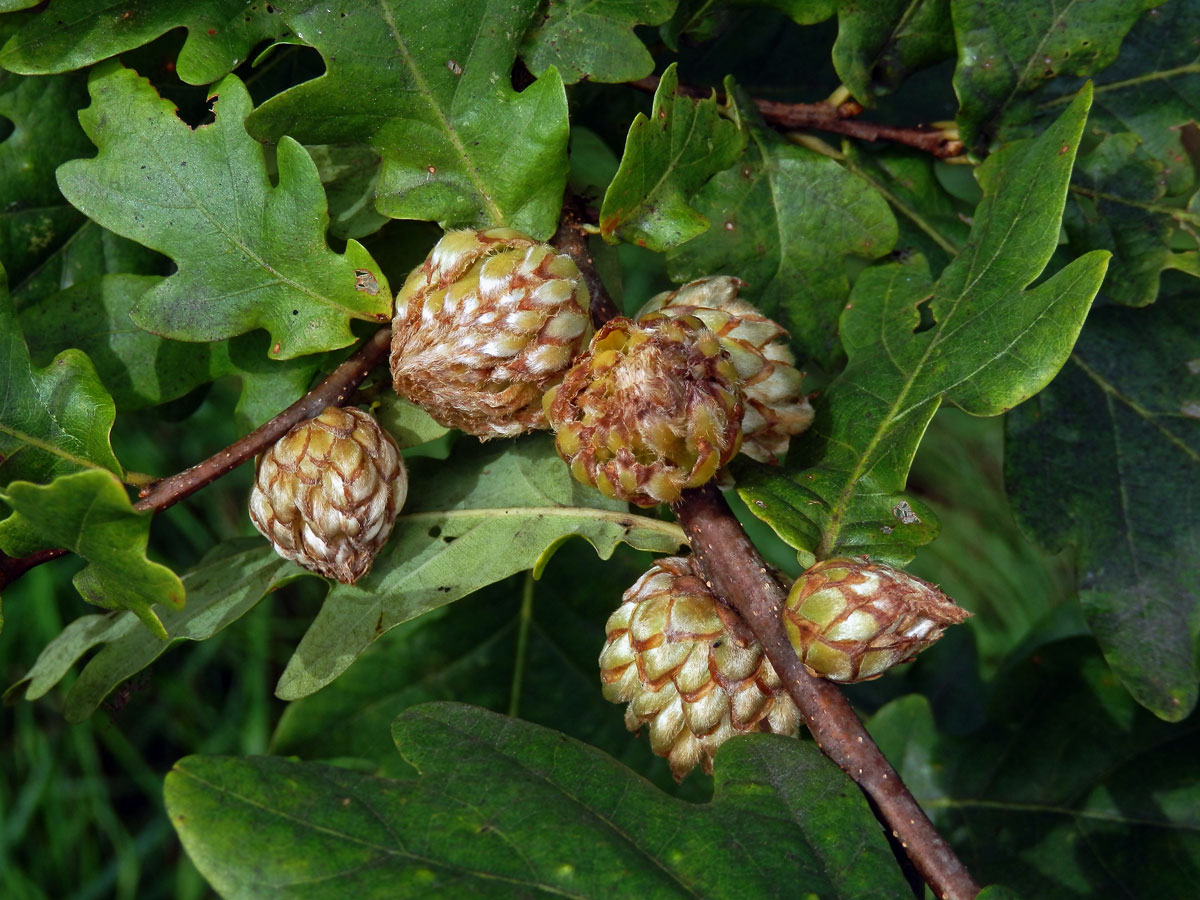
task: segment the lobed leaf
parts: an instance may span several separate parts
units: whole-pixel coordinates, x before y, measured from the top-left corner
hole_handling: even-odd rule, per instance
[[[999,415],[1044,388],[1066,359],[1104,275],[1107,255],[1100,250],[1077,259],[1033,289],[1027,287],[1042,274],[1056,246],[1067,185],[1091,97],[1086,90],[1039,139],[1010,144],[981,166],[978,175],[985,196],[976,211],[969,244],[933,284],[922,256],[864,271],[859,277],[840,325],[849,365],[817,401],[814,427],[797,441],[785,471],[756,467],[740,478],[739,491],[752,511],[808,557],[865,554],[900,564],[933,535],[929,515],[901,494],[913,456],[930,419],[944,398],[973,415]],[[920,308],[926,304],[933,323],[923,327]]]
[[[116,6],[107,0],[55,0],[53,8],[46,9],[21,28],[0,50],[0,67],[32,76],[83,68],[99,61],[150,42],[174,28],[185,28],[189,34],[178,58],[176,70],[183,81],[200,86],[214,82],[244,62],[255,45],[284,36],[287,32],[273,4],[236,0],[189,0],[185,3],[164,3],[159,0],[128,0]],[[20,0],[10,10],[35,5]]]
[[[1103,289],[1104,296],[1112,301],[1132,306],[1143,306],[1153,302],[1158,296],[1162,272],[1169,268],[1187,270],[1187,257],[1196,257],[1200,244],[1192,229],[1200,222],[1200,216],[1163,201],[1167,177],[1162,165],[1143,151],[1139,135],[1124,132],[1106,136],[1092,151],[1080,158],[1064,217],[1064,227],[1073,249],[1083,251],[1100,247],[1113,252],[1113,261]],[[1190,254],[1172,248],[1176,233],[1176,222],[1184,229],[1178,232],[1192,247]]]
[[[567,170],[567,104],[561,78],[553,68],[519,94],[511,86],[510,75],[520,42],[537,8],[536,0],[440,0],[414,5],[392,0],[313,2],[282,0],[277,5],[299,38],[319,50],[326,62],[326,74],[270,98],[249,117],[247,127],[259,139],[277,141],[287,134],[309,144],[367,143],[384,158],[375,200],[378,211],[391,217],[437,221],[442,227],[507,225],[545,240],[555,231]]]
[[[926,257],[934,274],[938,274],[968,241],[970,215],[974,208],[947,191],[938,178],[940,162],[899,150],[868,151],[847,142],[844,146],[843,165],[886,199],[895,216],[898,229],[895,252],[903,254],[918,252]],[[969,184],[977,192],[979,188],[972,177]]]
[[[1182,0],[1151,9],[1130,31],[1115,62],[1097,76],[1096,99],[1088,130],[1100,137],[1098,145],[1080,159],[1064,221],[1073,251],[1106,248],[1115,254],[1103,291],[1107,299],[1138,307],[1155,301],[1163,270],[1172,269],[1199,276],[1200,239],[1195,236],[1200,223],[1195,197],[1197,185],[1196,168],[1186,137],[1200,113],[1200,1]],[[1054,113],[1067,99],[1059,96],[1038,105],[1043,116]]]
[[[653,73],[654,61],[644,44],[632,31],[636,25],[658,25],[669,19],[676,6],[676,0],[549,0],[542,21],[528,33],[522,48],[522,56],[533,73],[540,75],[553,65],[568,85],[583,80],[616,83],[636,80]]]
[[[47,486],[13,481],[0,491],[0,499],[11,508],[12,514],[0,522],[0,550],[12,557],[22,557],[43,549],[66,548],[88,561],[88,565],[74,576],[73,582],[80,594],[89,602],[110,609],[128,609],[147,626],[154,640],[167,637],[163,626],[152,606],[184,606],[185,587],[171,570],[146,558],[151,515],[134,509],[124,487],[113,473],[96,469],[60,476]]]
[[[1035,401],[1014,411],[1007,421],[1006,482],[1019,520],[1043,545],[1056,549],[1072,545],[1083,612],[1111,667],[1138,701],[1168,721],[1178,721],[1195,709],[1200,678],[1200,568],[1194,543],[1200,526],[1200,334],[1200,315],[1193,295],[1160,301],[1144,311],[1107,307],[1094,311],[1065,369]]]
[[[1169,725],[1140,710],[1097,655],[1089,638],[1047,643],[1002,674],[983,727],[957,737],[937,728],[925,697],[913,695],[888,703],[867,724],[873,736],[943,835],[947,835],[976,880],[1001,883],[1031,900],[1113,896],[1187,898],[1194,892],[1194,873],[1200,864],[1200,789],[1194,776],[1199,721],[1194,715],[1183,725]]]
[[[955,55],[955,44],[950,15],[950,0],[878,0],[872,3],[840,3],[838,9],[838,35],[832,49],[832,59],[839,77],[855,99],[865,106],[874,106],[877,97],[895,90],[914,71]]]
[[[271,417],[305,392],[318,366],[316,356],[277,362],[264,357],[262,335],[246,335],[223,342],[200,343],[166,340],[136,327],[129,316],[140,299],[163,281],[157,276],[125,275],[103,275],[46,296],[24,308],[18,319],[31,337],[28,349],[34,362],[46,359],[63,346],[85,351],[121,413],[168,402],[218,378],[235,375],[242,379],[242,391],[236,413],[239,427],[246,432]]]
[[[25,700],[34,700],[46,695],[92,648],[102,648],[90,658],[68,691],[64,703],[64,717],[71,722],[80,722],[90,716],[105,698],[124,681],[149,666],[171,646],[178,642],[207,640],[249,612],[264,596],[297,578],[312,574],[280,558],[260,539],[235,539],[218,545],[181,578],[189,600],[183,609],[163,608],[161,615],[163,633],[157,636],[141,626],[132,612],[120,611],[82,617],[72,622],[41,651],[35,664],[23,678],[4,692],[7,699],[24,689]]]
[[[668,271],[673,280],[683,281],[718,273],[734,275],[749,283],[739,294],[785,326],[804,354],[829,366],[837,355],[837,321],[850,290],[845,261],[851,256],[874,259],[891,252],[897,240],[897,223],[884,198],[863,180],[826,156],[789,143],[759,124],[749,126],[749,146],[734,166],[717,173],[692,199],[693,208],[717,225],[668,253]],[[737,104],[743,121],[757,121],[752,104],[742,97]]]
[[[54,172],[59,164],[87,152],[90,146],[74,115],[85,99],[84,79],[76,74],[43,78],[28,78],[0,72],[0,115],[12,123],[12,132],[0,144],[0,257],[12,281],[17,284],[32,271],[80,225],[84,218],[64,200],[57,187]]]
[[[674,796],[699,801],[711,799],[711,779],[697,777],[676,783],[664,758],[653,755],[648,744],[625,730],[622,707],[607,701],[598,689],[597,655],[604,642],[604,621],[618,604],[622,587],[631,585],[650,567],[651,554],[620,546],[609,560],[602,560],[582,541],[565,543],[535,582],[529,572],[514,576],[401,625],[372,644],[348,670],[320,692],[288,704],[271,739],[271,752],[314,760],[353,759],[368,761],[380,775],[391,775],[408,769],[390,739],[390,722],[405,709],[420,703],[447,699],[468,703],[558,729],[607,753]]]
[[[279,184],[272,188],[261,148],[246,134],[242,123],[250,108],[250,97],[240,81],[231,75],[214,87],[216,123],[192,130],[175,115],[174,107],[133,71],[112,62],[94,68],[89,83],[93,103],[79,115],[86,132],[101,151],[95,159],[70,161],[59,169],[59,186],[70,202],[100,224],[174,258],[179,270],[142,296],[131,316],[138,326],[168,338],[210,342],[265,327],[271,335],[273,358],[283,359],[345,346],[353,342],[350,318],[385,321],[390,317],[390,297],[385,276],[359,243],[348,241],[345,255],[335,254],[325,242],[328,212],[315,165],[298,143],[285,139],[278,149]]]
[[[960,103],[958,121],[965,145],[982,151],[1007,121],[1028,121],[1034,112],[1029,95],[1051,79],[1061,76],[1087,76],[1107,68],[1116,58],[1125,35],[1144,12],[1164,0],[1095,0],[1083,3],[1066,0],[1028,4],[1002,0],[950,0],[959,61],[952,81]]]
[[[736,123],[721,116],[715,97],[699,100],[678,93],[678,77],[674,63],[664,71],[655,93],[651,117],[638,113],[630,127],[620,165],[604,196],[600,216],[600,232],[608,242],[625,241],[661,252],[690,240],[708,229],[710,221],[692,206],[691,197],[710,177],[730,165],[743,150],[746,141]]]
[[[0,269],[0,405],[0,486],[16,480],[43,483],[65,474],[98,468],[119,474],[123,471],[111,448],[109,437],[116,411],[87,356],[78,350],[63,350],[44,370],[32,367],[28,349],[14,313],[12,301]]]
[[[1147,2],[1143,5],[1152,6],[1129,31],[1114,62],[1095,75],[1095,101],[1089,125],[1099,134],[1135,133],[1140,137],[1142,150],[1163,166],[1165,193],[1170,196],[1190,195],[1196,188],[1195,165],[1186,149],[1184,127],[1200,116],[1200,2],[1196,0],[1174,0],[1160,5]],[[1055,94],[1037,105],[1040,115],[1056,115],[1077,87],[1070,78],[1047,84],[1046,94]]]
[[[769,734],[731,740],[718,755],[714,801],[698,806],[670,798],[597,750],[553,731],[458,704],[429,704],[406,711],[392,726],[398,748],[420,776],[397,781],[367,777],[341,769],[271,758],[188,757],[175,765],[164,786],[168,811],[190,857],[220,893],[229,898],[271,895],[310,898],[379,893],[394,897],[507,897],[545,892],[580,897],[793,897],[800,891],[833,898],[897,897],[908,889],[861,794],[811,744]]]
[[[294,700],[319,690],[343,672],[372,642],[393,627],[515,573],[532,568],[536,576],[559,544],[574,534],[589,540],[603,559],[608,557],[619,542],[658,552],[672,552],[686,542],[681,530],[673,523],[629,513],[628,507],[574,481],[547,438],[527,438],[503,448],[468,449],[454,457],[454,465],[439,464],[436,475],[425,473],[426,460],[410,460],[410,493],[388,545],[376,560],[370,573],[354,585],[334,585],[282,675],[275,691],[283,699]]]

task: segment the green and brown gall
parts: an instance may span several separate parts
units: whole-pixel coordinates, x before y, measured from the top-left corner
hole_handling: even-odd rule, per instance
[[[249,506],[251,521],[280,555],[320,574],[350,584],[366,574],[389,535],[407,494],[407,474],[396,443],[369,414],[355,408],[330,407],[314,418],[298,424],[258,458]]]
[[[542,406],[543,391],[559,380],[590,335],[589,295],[574,261],[552,247],[506,227],[480,231],[449,231],[409,276],[396,298],[390,362],[395,390],[426,410],[437,422],[483,438],[515,436],[529,430],[547,427]]]
[[[690,558],[661,558],[624,595],[622,604],[610,617],[606,626],[607,641],[600,657],[604,697],[614,703],[628,703],[624,721],[631,732],[647,727],[653,752],[668,759],[674,777],[679,781],[698,764],[709,774],[717,748],[733,735],[757,731],[796,735],[799,725],[799,712],[757,642],[743,646],[726,629],[715,598],[698,575]]]
[[[684,490],[705,484],[737,451],[741,441],[742,400],[737,372],[716,335],[695,317],[654,314],[637,323],[622,317],[612,319],[595,334],[588,350],[576,361],[559,385],[547,392],[544,402],[547,416],[555,432],[557,449],[577,480],[597,487],[603,494],[643,506],[674,502]]]
[[[742,452],[760,462],[777,463],[786,455],[791,438],[811,426],[814,414],[803,388],[804,375],[795,367],[795,359],[786,342],[788,332],[738,295],[743,282],[730,276],[713,276],[688,283],[677,290],[656,295],[638,312],[638,318],[657,313],[673,316],[689,315],[697,317],[716,335],[737,371],[744,400]]]
[[[862,557],[830,559],[818,563],[804,572],[790,590],[783,613],[787,634],[800,659],[816,674],[837,682],[856,682],[874,679],[893,666],[909,660],[938,640],[949,625],[961,623],[971,614],[957,605],[935,586],[890,566],[872,563]]]

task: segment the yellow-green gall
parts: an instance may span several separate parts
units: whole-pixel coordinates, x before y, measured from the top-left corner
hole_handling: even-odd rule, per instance
[[[736,453],[741,440],[742,405],[737,373],[716,336],[695,317],[650,316],[638,323],[619,317],[605,323],[559,385],[547,392],[544,403],[559,452],[577,480],[597,487],[603,494],[644,506],[677,500],[683,490],[704,484]]]
[[[652,751],[667,758],[676,780],[682,780],[698,763],[709,774],[717,748],[733,735],[758,731],[795,735],[799,726],[799,712],[757,642],[743,647],[728,633],[716,606],[717,601],[698,576],[689,557],[662,558],[625,593],[620,607],[611,615],[606,626],[607,641],[600,658],[604,697],[614,703],[628,703],[624,722],[632,732],[648,727]]]
[[[865,557],[824,560],[806,570],[792,586],[783,612],[784,622],[790,641],[802,661],[816,674],[838,682],[856,682],[874,679],[893,666],[909,660],[938,640],[949,625],[960,623],[970,616],[935,586],[891,566],[870,563]]]

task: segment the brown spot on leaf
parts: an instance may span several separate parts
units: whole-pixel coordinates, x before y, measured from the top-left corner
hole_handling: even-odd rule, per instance
[[[355,285],[356,290],[367,293],[373,296],[378,294],[379,290],[379,285],[377,280],[373,273],[365,269],[356,269],[355,274],[356,278]]]

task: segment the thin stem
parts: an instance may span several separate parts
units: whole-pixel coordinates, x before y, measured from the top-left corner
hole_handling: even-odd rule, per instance
[[[824,131],[871,142],[885,140],[916,148],[939,158],[959,157],[964,151],[963,143],[955,133],[925,126],[902,127],[864,121],[854,118],[863,111],[863,106],[852,100],[835,106],[829,103],[787,103],[754,98],[755,105],[765,121],[775,127],[786,130],[809,129]],[[639,89],[653,93],[658,88],[659,76],[649,76],[629,83]],[[683,85],[678,88],[680,94],[691,96],[710,96],[709,90]]]
[[[14,558],[0,552],[0,589],[4,588],[19,578],[31,569],[41,564],[68,554],[70,551],[63,549],[45,549],[24,557]]]
[[[531,572],[526,572],[522,592],[522,599],[518,620],[517,643],[513,675],[510,692],[510,700],[507,715],[514,718],[518,716],[523,684],[528,646],[529,632],[532,620],[534,588],[534,580]]]
[[[341,406],[375,366],[381,362],[390,348],[391,328],[387,326],[377,331],[350,357],[309,393],[263,425],[211,457],[181,473],[159,481],[140,492],[135,509],[159,511],[170,507],[268,448],[299,423],[315,416],[329,406]]]
[[[304,397],[260,427],[197,465],[142,489],[134,508],[143,511],[160,511],[173,505],[265,450],[299,423],[317,415],[328,406],[343,404],[376,365],[385,358],[390,347],[391,329],[386,327],[373,334],[361,347]],[[10,584],[31,568],[70,552],[64,549],[48,549],[17,559],[0,555],[0,590]]]
[[[980,892],[966,868],[932,824],[893,767],[887,761],[839,689],[832,682],[810,675],[787,639],[781,612],[787,593],[749,539],[716,486],[711,482],[699,488],[688,490],[671,507],[687,535],[693,554],[713,595],[738,613],[760,644],[796,704],[819,748],[845,771],[869,798],[875,813],[927,883],[942,900],[968,900]],[[554,241],[563,250],[582,245],[585,251],[573,257],[589,281],[594,324],[598,327],[617,312],[592,266],[582,231],[565,221]],[[565,231],[576,231],[573,239]]]

